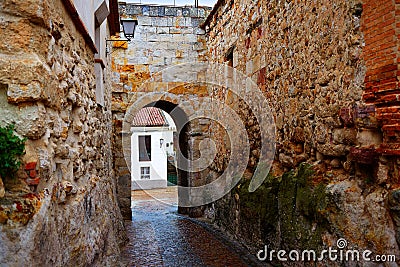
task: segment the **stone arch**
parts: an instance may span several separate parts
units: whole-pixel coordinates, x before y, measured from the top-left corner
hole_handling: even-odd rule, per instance
[[[182,156],[178,156],[178,185],[184,187],[190,187],[190,173],[180,168],[180,164],[184,159],[179,157],[189,158],[192,151],[190,151],[189,142],[190,123],[188,118],[187,111],[185,111],[178,106],[179,100],[182,100],[182,95],[177,95],[169,93],[151,93],[140,98],[131,105],[129,107],[124,118],[122,128],[122,142],[124,158],[125,158],[127,166],[131,167],[131,124],[135,116],[140,109],[151,106],[159,108],[170,114],[176,125],[179,139],[178,146],[182,153],[177,153]],[[125,219],[131,219],[131,176],[127,174],[118,178],[118,198],[121,211]],[[182,196],[181,190],[178,190],[178,212],[185,214],[189,212],[189,208],[179,207],[179,199],[186,196]]]

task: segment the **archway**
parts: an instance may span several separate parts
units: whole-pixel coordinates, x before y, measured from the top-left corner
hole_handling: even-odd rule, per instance
[[[177,162],[178,182],[178,186],[187,187],[190,185],[189,180],[189,173],[181,167],[180,169],[181,164],[185,159],[181,157],[189,158],[189,148],[188,144],[190,127],[190,123],[186,114],[177,104],[164,100],[160,100],[147,105],[144,107],[155,107],[165,111],[171,116],[175,123],[177,129],[178,141],[177,147],[176,149],[182,152],[177,154]],[[182,195],[182,191],[178,189],[178,212],[184,214],[188,214],[188,208],[179,206],[179,200]]]
[[[124,157],[126,161],[127,166],[131,166],[131,132],[130,130],[133,119],[139,110],[145,107],[155,107],[165,111],[171,116],[175,123],[179,140],[176,149],[182,152],[177,154],[178,187],[190,187],[190,173],[184,168],[179,167],[190,157],[192,152],[189,147],[190,129],[190,123],[187,115],[185,111],[178,107],[179,96],[172,94],[162,94],[162,96],[155,94],[148,97],[142,98],[131,105],[128,109],[125,116],[122,127],[122,144]],[[132,184],[131,179],[131,175],[125,174],[125,175],[118,177],[118,184],[117,188],[118,192],[118,198],[121,211],[124,219],[131,219],[131,188]],[[190,197],[184,192],[178,189],[178,213],[187,214],[191,208],[184,207],[180,207],[179,203],[179,199]]]

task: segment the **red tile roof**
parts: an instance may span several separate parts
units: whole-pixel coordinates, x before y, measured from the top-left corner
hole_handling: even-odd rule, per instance
[[[160,109],[153,107],[146,107],[139,110],[139,111],[134,118],[132,124],[132,126],[143,126],[141,127],[147,126],[151,126],[149,127],[156,126],[168,126],[168,123],[164,115]]]

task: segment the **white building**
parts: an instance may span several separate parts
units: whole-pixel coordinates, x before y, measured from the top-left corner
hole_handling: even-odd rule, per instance
[[[163,188],[167,187],[167,157],[174,154],[173,145],[173,134],[176,129],[175,125],[171,119],[160,109],[152,107],[147,107],[140,110],[136,115],[133,121],[131,129],[132,133],[131,140],[132,151],[131,160],[132,164],[131,168],[132,190],[144,189]]]

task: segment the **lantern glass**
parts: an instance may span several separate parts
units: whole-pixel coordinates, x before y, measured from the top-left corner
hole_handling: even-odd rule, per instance
[[[123,30],[124,34],[127,39],[130,39],[134,37],[134,32],[136,27],[138,23],[137,20],[133,20],[132,19],[128,20],[121,20],[122,26],[123,26]]]

